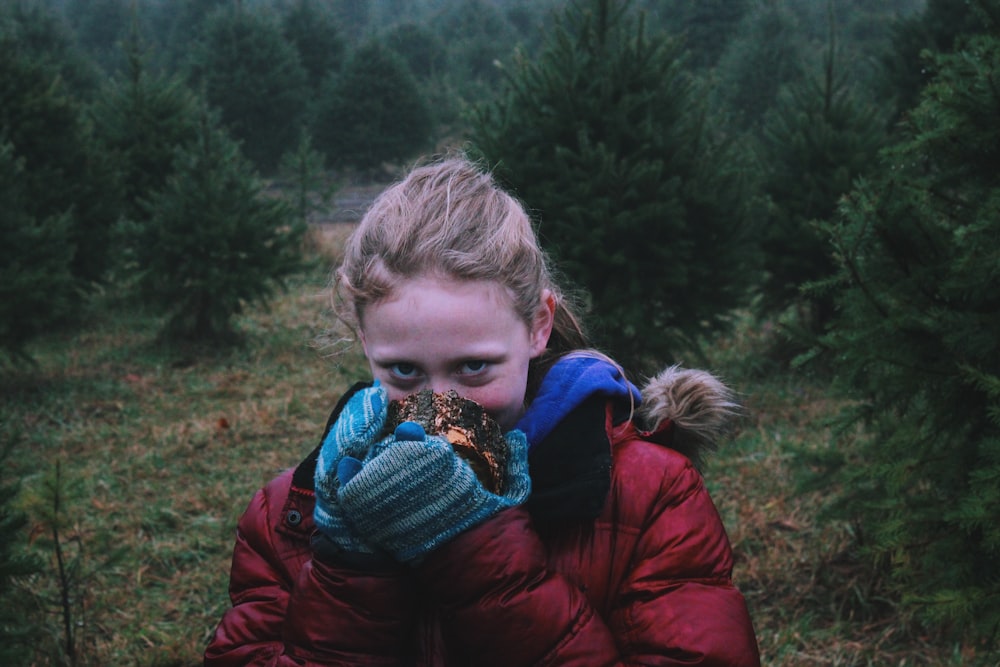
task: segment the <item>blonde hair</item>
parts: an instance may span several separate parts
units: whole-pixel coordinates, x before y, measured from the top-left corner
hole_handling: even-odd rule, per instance
[[[334,275],[334,309],[337,317],[355,331],[360,330],[365,307],[388,297],[402,281],[431,274],[469,281],[496,281],[508,290],[518,314],[530,328],[547,289],[556,301],[555,323],[546,352],[534,365],[547,367],[557,358],[572,350],[587,347],[587,339],[567,295],[555,284],[550,266],[523,205],[499,186],[491,174],[464,157],[450,157],[415,168],[401,181],[389,187],[374,201],[347,242],[344,258]]]

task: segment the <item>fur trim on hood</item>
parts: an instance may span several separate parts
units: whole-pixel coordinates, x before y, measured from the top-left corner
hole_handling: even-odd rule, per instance
[[[652,431],[658,430],[668,421],[673,424],[671,447],[686,456],[700,469],[704,462],[704,457],[717,449],[721,440],[732,434],[741,410],[733,391],[712,374],[702,370],[684,369],[676,364],[650,379],[642,390],[642,403],[638,411],[640,419]]]

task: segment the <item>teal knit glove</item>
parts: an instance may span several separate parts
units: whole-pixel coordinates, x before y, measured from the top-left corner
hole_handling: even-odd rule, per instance
[[[345,466],[350,467],[350,462],[365,457],[383,429],[387,413],[387,394],[377,381],[373,386],[359,391],[350,398],[327,435],[319,452],[315,473],[315,487],[316,497],[314,517],[317,528],[341,552],[371,554],[376,550],[356,533],[345,520],[336,495],[339,490],[338,467],[346,460]]]
[[[509,449],[505,486],[502,495],[493,494],[484,488],[467,462],[456,454],[447,440],[438,436],[426,436],[424,429],[414,422],[404,422],[397,427],[394,435],[373,447],[362,465],[344,460],[338,497],[345,514],[357,531],[372,543],[384,549],[400,562],[417,563],[439,546],[468,529],[483,522],[504,509],[523,503],[531,493],[527,461],[527,439],[521,431],[512,431],[505,435]]]

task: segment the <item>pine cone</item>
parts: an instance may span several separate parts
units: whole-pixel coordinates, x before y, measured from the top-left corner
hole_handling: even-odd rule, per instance
[[[443,393],[435,393],[430,390],[423,390],[404,399],[390,402],[387,415],[386,428],[391,433],[401,422],[410,421],[420,424],[428,434],[442,436],[450,443],[457,454],[467,460],[483,486],[492,493],[500,494],[503,488],[507,459],[506,441],[499,426],[478,403],[461,397],[453,390]]]

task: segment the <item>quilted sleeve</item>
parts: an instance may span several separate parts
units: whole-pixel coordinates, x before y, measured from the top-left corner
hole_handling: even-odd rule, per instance
[[[240,665],[367,665],[385,667],[403,664],[401,657],[411,636],[412,599],[399,568],[378,570],[349,568],[310,558],[307,544],[294,553],[287,542],[276,535],[268,518],[271,510],[266,490],[257,493],[239,523],[230,579],[231,608],[224,614],[206,651],[204,665],[212,667],[224,667]]]
[[[609,625],[628,664],[645,665],[689,665],[758,667],[760,662],[754,629],[743,597],[732,581],[732,552],[722,522],[699,474],[690,463],[670,452],[666,455],[676,459],[663,466],[664,451],[639,446],[629,465],[646,470],[665,470],[658,487],[645,503],[641,500],[634,506],[647,508],[644,516],[636,517],[640,527],[628,570],[619,588],[617,605],[609,618]]]

